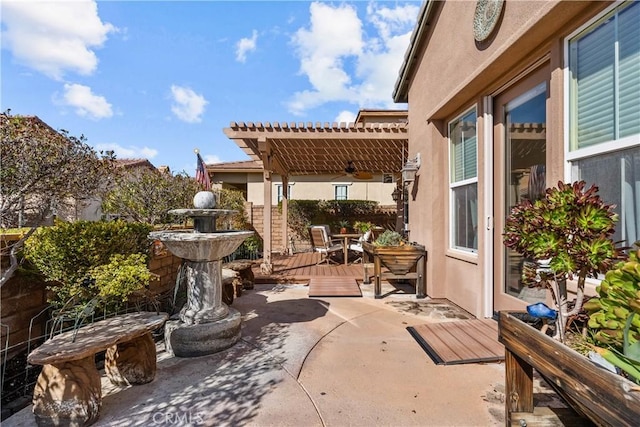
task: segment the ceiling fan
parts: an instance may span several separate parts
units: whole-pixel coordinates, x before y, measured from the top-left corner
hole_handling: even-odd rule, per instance
[[[372,179],[373,175],[371,172],[365,171],[358,171],[354,164],[354,161],[348,160],[345,168],[344,169],[344,173],[339,175],[332,179],[336,179],[343,176],[350,176],[358,180],[367,180]]]

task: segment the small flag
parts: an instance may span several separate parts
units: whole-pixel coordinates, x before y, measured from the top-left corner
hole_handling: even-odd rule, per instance
[[[209,176],[204,161],[198,151],[197,156],[197,160],[196,181],[203,186],[204,190],[208,191],[211,190],[211,184]]]

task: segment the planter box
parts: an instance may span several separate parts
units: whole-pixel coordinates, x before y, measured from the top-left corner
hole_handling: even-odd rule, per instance
[[[373,258],[374,264],[374,273],[375,279],[374,290],[376,299],[381,297],[381,281],[383,278],[408,279],[416,279],[416,297],[421,298],[426,297],[426,276],[425,278],[427,253],[423,245],[408,244],[399,246],[378,246],[364,242],[363,247],[365,257],[363,264],[368,263],[370,258]],[[382,266],[386,267],[391,273],[382,273]],[[369,281],[365,272],[365,283]],[[415,268],[415,272],[411,271]]]
[[[640,418],[640,391],[632,391],[637,385],[622,377],[597,366],[588,359],[560,342],[544,334],[516,317],[517,313],[500,312],[499,323],[499,340],[505,347],[505,385],[507,426],[512,423],[512,414],[517,412],[533,413],[533,369],[540,373],[577,412],[592,420],[596,425],[637,425]]]

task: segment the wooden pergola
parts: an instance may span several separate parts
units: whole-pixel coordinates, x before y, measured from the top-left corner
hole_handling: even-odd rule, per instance
[[[256,123],[232,122],[228,128],[224,128],[225,135],[236,143],[251,159],[261,163],[263,167],[264,198],[265,202],[264,217],[264,264],[262,268],[266,271],[272,271],[271,259],[272,251],[272,218],[270,206],[272,195],[271,174],[276,173],[282,177],[283,197],[282,201],[283,221],[283,247],[288,248],[287,218],[288,208],[288,184],[290,176],[336,174],[343,172],[348,162],[352,161],[357,170],[375,173],[399,173],[407,159],[408,142],[406,112],[402,112],[406,120],[389,122],[375,122],[357,121],[353,123],[315,123]],[[385,117],[394,116],[394,112],[386,112]],[[376,118],[369,113],[370,120]]]

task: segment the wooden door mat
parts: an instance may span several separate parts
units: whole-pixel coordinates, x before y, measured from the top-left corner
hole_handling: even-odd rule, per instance
[[[309,284],[309,297],[363,297],[359,286],[355,278],[333,277],[311,277]]]
[[[505,352],[504,347],[498,340],[498,325],[496,321],[491,319],[473,319],[467,320],[424,324],[406,328],[435,363],[444,365],[503,361]]]

